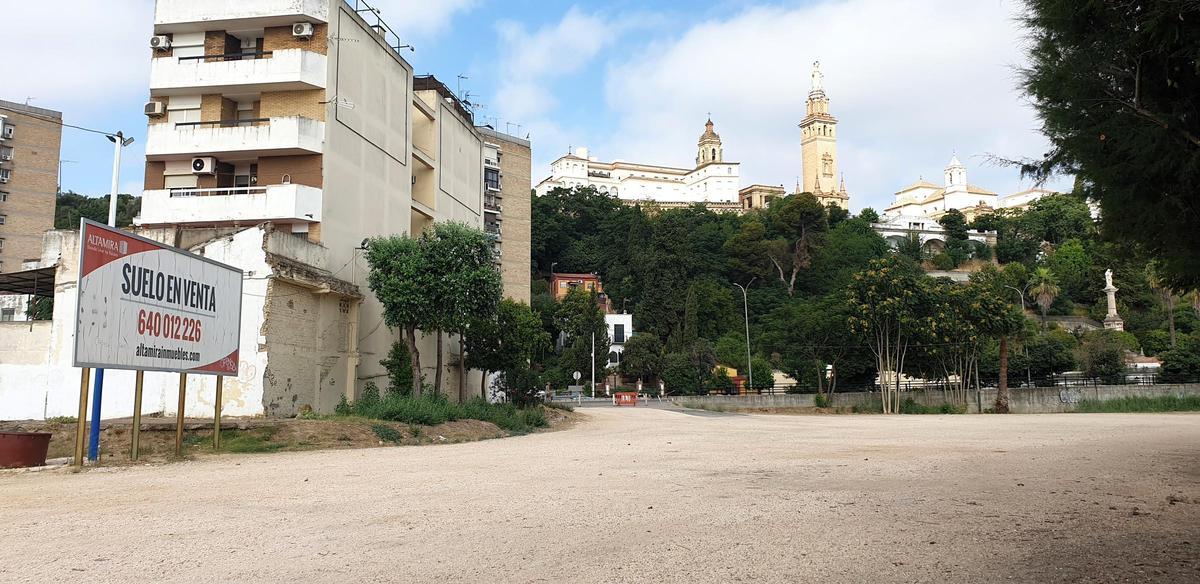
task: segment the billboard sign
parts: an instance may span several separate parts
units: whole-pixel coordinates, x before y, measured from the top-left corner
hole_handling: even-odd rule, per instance
[[[242,270],[164,244],[84,219],[80,231],[80,253],[74,358],[74,366],[227,375],[238,374],[242,279]]]

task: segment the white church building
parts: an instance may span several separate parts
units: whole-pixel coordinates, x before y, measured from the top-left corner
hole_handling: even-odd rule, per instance
[[[691,169],[617,160],[602,163],[597,157],[590,156],[587,148],[577,148],[574,152],[561,157],[552,163],[550,176],[538,183],[535,188],[537,195],[543,195],[553,189],[592,186],[602,193],[610,194],[624,201],[653,201],[666,206],[677,206],[697,203],[738,205],[740,185],[739,162],[724,162],[721,138],[714,130],[714,123],[709,119],[697,145],[696,166]]]

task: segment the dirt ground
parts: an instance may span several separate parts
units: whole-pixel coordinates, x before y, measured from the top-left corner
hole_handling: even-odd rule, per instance
[[[179,464],[105,468],[75,474],[59,471],[0,474],[0,582],[380,582],[1200,582],[1200,414],[1080,414],[1013,416],[774,416],[638,409],[583,408],[586,420],[565,431],[461,444],[207,457]]]

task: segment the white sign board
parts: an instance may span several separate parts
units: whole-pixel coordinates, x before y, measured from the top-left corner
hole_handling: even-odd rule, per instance
[[[81,241],[74,360],[74,366],[229,375],[238,374],[242,278],[241,270],[182,250],[84,219],[81,224]]]
[[[577,381],[581,378],[581,374],[579,371],[575,371],[573,374],[573,378]]]

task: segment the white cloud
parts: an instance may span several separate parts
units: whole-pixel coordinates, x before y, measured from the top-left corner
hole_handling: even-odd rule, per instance
[[[983,154],[1036,155],[1046,148],[1035,118],[1018,91],[1014,65],[1023,62],[1022,33],[1012,17],[1017,7],[1009,0],[987,2],[852,0],[788,9],[755,7],[726,20],[711,20],[692,27],[680,37],[654,44],[633,60],[608,67],[606,100],[617,121],[610,136],[591,136],[598,156],[685,166],[690,163],[707,112],[711,111],[725,146],[726,160],[742,162],[742,182],[793,185],[801,170],[798,122],[803,118],[812,62],[820,59],[833,114],[839,118],[839,158],[855,207],[872,206],[881,210],[891,199],[891,193],[921,175],[936,181],[954,149],[968,167],[970,181],[1005,194],[1018,188],[1015,170],[986,165]]]
[[[501,81],[497,90],[493,109],[504,119],[522,121],[532,126],[540,126],[544,129],[552,125],[543,118],[558,104],[551,91],[555,80],[586,68],[600,51],[613,43],[621,33],[631,25],[625,21],[613,21],[572,8],[559,21],[531,32],[522,24],[512,21],[501,21],[497,26],[501,51]]]
[[[121,101],[138,100],[147,93],[150,62],[148,40],[152,33],[153,0],[106,2],[90,0],[64,0],[50,4],[41,2],[5,1],[3,34],[0,38],[0,54],[5,54],[3,94],[0,98],[21,102],[32,96],[30,104],[59,110],[96,111]]]
[[[401,36],[401,40],[405,42],[415,39],[430,39],[445,31],[453,18],[457,13],[468,10],[478,4],[478,0],[373,0],[368,4],[380,10],[380,15],[385,23]]]

